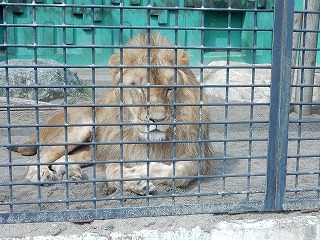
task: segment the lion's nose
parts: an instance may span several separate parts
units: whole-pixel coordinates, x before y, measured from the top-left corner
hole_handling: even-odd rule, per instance
[[[149,119],[150,122],[161,122],[165,120],[167,116],[168,115],[158,114],[152,114]]]
[[[164,106],[153,106],[149,108],[149,116],[147,116],[148,121],[156,123],[156,122],[160,122],[164,121],[167,117],[167,115],[166,110]]]

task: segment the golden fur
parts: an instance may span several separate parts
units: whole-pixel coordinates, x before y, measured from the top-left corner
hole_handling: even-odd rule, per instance
[[[198,121],[209,122],[209,115],[205,107],[199,107],[199,103],[207,101],[205,95],[200,100],[200,87],[180,87],[174,88],[174,85],[199,86],[198,82],[190,69],[184,67],[189,65],[189,58],[187,53],[181,50],[167,49],[172,47],[168,40],[159,34],[140,34],[129,42],[126,46],[156,46],[152,49],[142,48],[124,48],[122,53],[113,54],[109,61],[110,70],[115,84],[125,88],[114,88],[101,100],[96,103],[110,106],[96,107],[95,121],[99,126],[95,127],[95,136],[92,136],[92,107],[68,108],[68,124],[81,124],[85,126],[68,126],[68,142],[73,144],[68,146],[68,162],[79,162],[79,164],[70,164],[68,175],[72,180],[81,178],[80,166],[82,161],[88,161],[92,159],[92,150],[75,144],[93,140],[98,143],[96,147],[96,160],[113,161],[105,164],[106,178],[110,181],[109,185],[114,188],[120,188],[119,176],[132,181],[123,181],[123,188],[141,194],[154,190],[154,184],[172,184],[172,177],[174,176],[176,186],[183,187],[189,184],[194,178],[209,171],[211,167],[211,161],[200,159],[213,157],[209,142],[199,142],[198,139],[209,140],[208,124],[199,124]],[[30,181],[41,181],[54,180],[56,176],[61,177],[64,173],[65,165],[53,165],[50,170],[46,165],[41,165],[39,177],[36,166],[29,167],[26,179]],[[40,159],[41,163],[65,162],[65,146],[40,146]],[[65,127],[48,127],[40,131],[40,144],[65,142]],[[49,120],[48,124],[64,124],[64,112],[60,111]],[[35,154],[35,147],[22,147],[17,150],[24,155],[30,155]],[[133,180],[137,178],[145,178],[150,177],[151,181],[141,180]],[[137,66],[142,68],[126,68],[126,66]],[[125,160],[124,164],[116,163],[121,159]],[[172,159],[176,159],[174,171]],[[35,143],[35,137],[28,142]],[[181,66],[181,68],[172,68],[172,66]],[[142,160],[139,164],[134,160]],[[198,158],[200,161],[200,169],[198,165]],[[119,108],[120,102],[123,106]],[[150,69],[145,68],[150,65]],[[177,102],[177,106],[172,105]],[[113,142],[118,144],[109,144]],[[122,121],[123,125],[119,126]],[[123,68],[119,68],[122,64]]]

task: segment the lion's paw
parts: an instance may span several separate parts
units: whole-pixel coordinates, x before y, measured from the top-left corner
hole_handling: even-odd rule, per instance
[[[154,192],[156,188],[152,182],[145,180],[142,180],[138,181],[125,181],[124,184],[124,189],[131,191],[139,195],[146,195],[148,189],[148,193],[150,193]]]
[[[81,169],[79,165],[69,165],[68,168],[68,179],[71,180],[82,180],[83,178],[81,171]],[[53,165],[51,168],[57,175],[60,179],[63,179],[65,177],[66,173],[66,166],[64,165]]]
[[[35,182],[43,182],[54,181],[58,180],[56,175],[47,167],[49,166],[40,166],[39,176],[38,173],[38,167],[36,166],[29,166],[27,174],[25,178],[26,181]]]
[[[154,185],[149,179],[149,181],[145,180],[140,180],[134,181],[136,180],[131,181],[127,180],[128,181],[124,181],[124,188],[133,192],[140,195],[147,195],[145,194],[154,192],[156,187]],[[143,166],[135,166],[131,168],[125,168],[124,171],[124,178],[132,179],[137,178],[147,178],[147,172],[145,171]]]

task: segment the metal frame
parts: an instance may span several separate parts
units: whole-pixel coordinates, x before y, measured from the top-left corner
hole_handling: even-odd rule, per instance
[[[10,173],[7,181],[0,181],[0,188],[8,188],[8,201],[0,201],[0,223],[11,223],[100,219],[211,213],[296,210],[304,208],[319,208],[320,192],[320,153],[302,154],[304,141],[320,145],[320,137],[303,136],[303,124],[313,124],[319,129],[320,120],[306,118],[300,113],[297,119],[290,119],[290,110],[292,105],[312,105],[319,107],[320,103],[291,103],[290,92],[293,87],[310,87],[319,88],[319,85],[291,84],[292,69],[311,69],[307,66],[291,66],[292,51],[306,51],[303,47],[294,49],[292,43],[293,30],[294,1],[285,0],[281,1],[276,0],[274,7],[274,29],[259,29],[257,25],[257,13],[273,10],[258,9],[257,3],[255,9],[242,9],[191,7],[180,7],[178,0],[175,7],[124,6],[122,0],[120,5],[94,5],[93,1],[89,5],[63,4],[24,3],[0,3],[3,10],[3,22],[0,26],[4,28],[4,43],[0,45],[4,51],[5,60],[2,68],[5,68],[7,86],[0,86],[5,92],[6,104],[0,106],[0,111],[7,115],[6,124],[1,124],[0,128],[8,137],[6,143],[1,143],[1,147],[23,146],[13,142],[13,130],[20,128],[29,128],[30,124],[12,124],[11,113],[13,108],[22,110],[31,107],[22,104],[13,106],[10,99],[10,89],[19,88],[32,88],[35,92],[35,124],[30,126],[35,128],[39,140],[39,127],[52,126],[40,122],[40,111],[49,106],[40,104],[38,97],[39,88],[63,88],[64,100],[63,104],[49,104],[52,108],[63,107],[66,121],[67,107],[73,106],[68,101],[67,88],[83,88],[83,86],[56,85],[38,86],[38,69],[49,67],[38,65],[38,48],[60,48],[63,52],[63,67],[66,79],[66,68],[89,67],[80,65],[69,65],[66,58],[68,48],[87,48],[92,50],[91,68],[93,82],[85,87],[92,90],[93,119],[95,119],[95,107],[100,106],[96,102],[96,90],[118,87],[122,89],[128,86],[100,85],[96,84],[96,71],[107,67],[95,65],[96,48],[110,48],[120,50],[121,62],[124,48],[124,30],[137,28],[148,32],[160,30],[170,30],[174,32],[175,39],[173,48],[177,54],[178,49],[192,50],[197,49],[201,51],[200,66],[190,65],[191,69],[199,72],[200,90],[200,100],[206,88],[226,88],[225,101],[204,103],[198,106],[220,107],[224,112],[224,121],[211,120],[208,124],[223,128],[223,139],[219,138],[207,140],[215,144],[222,144],[223,156],[213,156],[211,161],[222,162],[222,173],[205,176],[199,176],[195,187],[198,191],[178,193],[173,180],[172,192],[160,195],[148,195],[144,196],[126,195],[121,186],[119,196],[98,196],[97,184],[109,182],[96,177],[97,163],[93,162],[92,179],[77,181],[59,181],[51,183],[65,186],[66,192],[65,199],[44,199],[41,183],[37,183],[38,199],[34,200],[14,201],[15,186],[28,186],[32,183],[14,180],[13,169],[20,166],[30,166],[30,163],[15,163],[13,153],[7,149],[7,158],[4,163],[0,162],[0,168]],[[204,45],[204,32],[209,29],[204,28],[204,12],[209,11],[227,11],[229,27],[224,30],[228,31],[228,47],[223,49],[227,55],[226,82],[224,86],[213,84],[205,86],[203,76],[205,70],[222,67],[203,66],[204,53],[207,49]],[[33,27],[34,44],[29,46],[34,49],[34,65],[26,66],[8,65],[8,47],[25,47],[17,44],[8,44],[8,27]],[[120,18],[119,45],[101,46],[95,44],[97,36],[93,34],[95,29],[103,28],[116,29],[116,26],[95,26],[93,13],[95,8],[118,9]],[[201,43],[197,46],[178,46],[178,31],[189,27],[179,27],[178,15],[180,10],[187,11],[200,11],[202,15],[202,28],[191,28],[189,29],[201,31]],[[250,69],[252,73],[252,83],[241,86],[251,89],[251,101],[246,103],[229,102],[229,91],[239,85],[229,84],[231,69]],[[255,65],[256,53],[260,50],[272,50],[271,85],[255,84],[256,70],[269,67]],[[52,26],[44,24],[36,24],[37,7],[58,7],[63,8],[63,24]],[[37,45],[37,31],[38,27],[63,28],[63,45]],[[22,67],[34,69],[35,85],[31,87],[10,85],[9,69]],[[92,32],[92,45],[71,46],[67,44],[66,34],[67,28],[91,28]],[[65,8],[91,8],[91,25],[66,25]],[[34,24],[14,24],[7,21],[7,8],[16,6],[31,7]],[[124,26],[123,15],[126,9],[146,10],[149,17],[146,27]],[[229,45],[231,32],[239,30],[253,31],[254,48],[235,48]],[[169,10],[174,12],[175,27],[154,27],[150,25],[151,10]],[[234,29],[230,27],[232,12],[249,11],[255,14],[254,28]],[[253,51],[252,65],[248,67],[230,65],[230,56],[233,49]],[[92,184],[92,198],[73,199],[70,195],[71,186],[75,183]],[[273,48],[256,47],[257,31],[273,31]],[[229,118],[232,107],[249,107],[249,120],[236,121]],[[270,103],[258,103],[254,101],[254,92],[257,87],[270,87]],[[221,191],[203,192],[200,180],[222,179]],[[243,124],[249,124],[248,137],[229,139],[230,128]],[[237,172],[230,173],[226,172],[228,161],[247,161],[247,171],[243,173]],[[230,178],[237,179],[246,178],[246,189],[230,191],[225,180]],[[241,144],[245,142],[248,147],[248,155],[229,156],[230,144]],[[254,108],[259,107],[269,107],[269,120],[254,120]],[[318,163],[319,167],[311,172],[302,171],[298,168],[306,157]],[[268,124],[269,131],[266,137],[256,137],[253,128],[256,124]],[[300,176],[315,176],[318,180],[314,185],[300,188],[299,181]],[[252,172],[252,165],[254,160],[266,161],[266,171]],[[267,154],[252,154],[255,143],[267,143]],[[265,186],[260,189],[251,189],[251,180],[256,177],[265,178]],[[291,193],[303,193],[316,192],[315,196],[300,199],[298,195],[292,198],[286,197]],[[76,210],[70,207],[70,203],[92,203],[91,207]],[[43,209],[44,204],[65,204],[63,208],[55,211]],[[19,205],[35,205],[35,211],[15,211]],[[297,136],[289,136],[289,126],[298,124]],[[295,176],[295,188],[288,187],[286,183],[288,176]],[[287,153],[290,142],[298,145],[296,154]],[[100,207],[99,202],[120,202],[114,207]],[[93,139],[90,145],[107,144],[118,144],[121,150],[123,142],[100,143]],[[159,199],[171,200],[162,206],[155,205],[152,201]],[[296,160],[295,170],[288,170],[288,161]],[[131,200],[140,202],[141,206],[131,206],[124,203]],[[199,122],[190,124],[207,124],[201,120],[201,109],[199,115]],[[120,113],[128,105],[118,104]],[[125,124],[121,116],[119,126],[121,130]],[[200,197],[209,198],[208,202],[201,202]],[[66,133],[65,142],[59,145],[69,145]],[[203,142],[199,129],[199,145]],[[227,197],[240,196],[239,200],[231,199]],[[183,202],[190,197],[193,203]],[[93,123],[93,132],[99,124]],[[175,83],[174,87],[194,87],[192,86],[178,86]],[[250,197],[263,195],[255,200]],[[311,13],[303,9],[302,13],[306,14]],[[50,66],[50,68],[61,68],[61,66]],[[124,74],[120,65],[120,76]],[[317,47],[309,51],[319,51]],[[150,76],[150,66],[145,66],[148,70]],[[148,158],[139,162],[149,162]],[[175,108],[182,105],[174,103]],[[220,201],[215,201],[215,197],[219,197]],[[174,127],[178,124],[188,123],[173,123]],[[68,124],[61,125],[67,129]],[[150,90],[147,97],[150,100]],[[176,157],[174,148],[173,158]],[[318,10],[313,14],[320,14]],[[173,140],[173,144],[180,143]],[[88,105],[76,105],[79,107]]]

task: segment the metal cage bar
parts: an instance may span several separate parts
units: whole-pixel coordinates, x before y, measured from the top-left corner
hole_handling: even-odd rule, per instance
[[[179,0],[169,1],[141,0],[140,5],[129,0],[109,1],[59,1],[46,0],[23,3],[1,2],[2,14],[3,43],[0,42],[0,83],[2,83],[1,69],[4,69],[4,84],[0,86],[4,100],[0,108],[0,223],[60,221],[215,213],[263,211],[277,211],[319,207],[320,188],[319,121],[319,99],[312,102],[293,102],[290,93],[290,89],[312,87],[315,91],[320,88],[319,83],[305,84],[301,81],[291,82],[291,72],[298,71],[313,69],[318,75],[319,65],[307,66],[303,63],[293,64],[291,59],[292,51],[303,54],[308,51],[319,52],[318,46],[306,49],[303,44],[292,46],[292,33],[304,34],[308,32],[319,33],[319,30],[293,29],[293,14],[320,14],[320,12],[294,8],[295,1],[274,1],[274,8],[263,6],[257,1],[246,8],[233,8],[235,0],[224,0],[223,8],[213,7],[205,0],[190,2]],[[152,107],[173,107],[172,122],[158,122],[157,126],[167,125],[173,129],[171,139],[150,141],[150,122],[127,121],[125,113],[128,108],[146,108],[146,119],[150,120]],[[152,52],[164,46],[152,46],[150,33],[159,32],[169,38],[172,45],[164,48],[174,53],[173,66],[163,66],[152,63]],[[76,164],[69,155],[69,148],[75,145],[92,148],[92,160],[82,160],[82,165],[92,165],[83,169],[84,179],[68,179],[70,171]],[[41,178],[41,168],[63,166],[66,172],[64,178],[47,181],[27,182],[22,177],[23,167],[37,167],[37,178]],[[151,176],[152,163],[172,163],[170,184],[157,187],[156,194],[152,194],[152,183],[169,178],[162,176]],[[65,161],[61,162],[41,163],[41,151],[43,147],[63,148]],[[41,142],[41,129],[54,127],[63,128],[64,140],[57,142]],[[91,123],[71,123],[68,115],[76,108],[80,110],[91,108]],[[153,104],[151,92],[164,88],[173,89],[173,102]],[[139,50],[148,52],[144,65],[126,65],[126,52]],[[147,128],[147,138],[143,140],[126,140],[124,132],[126,128],[139,126]],[[147,71],[146,85],[126,85],[127,71]],[[92,138],[82,143],[70,138],[69,129],[91,127]],[[119,114],[119,122],[102,122],[98,120],[100,108],[116,108]],[[31,85],[16,83],[11,79],[14,73],[22,68],[33,73]],[[42,70],[61,70],[63,82],[51,84],[41,79]],[[153,85],[154,72],[165,71],[173,71],[172,83],[167,85]],[[39,97],[42,89],[62,90],[62,98],[45,104]],[[127,165],[131,163],[146,165],[146,175],[138,177],[125,177]],[[146,181],[146,195],[138,195],[126,190],[126,181]],[[125,92],[134,88],[145,94],[146,103],[129,103],[125,101]],[[119,148],[119,158],[110,159],[106,156],[98,161],[98,148],[102,146],[114,146]],[[111,141],[103,141],[97,137],[102,127],[111,127],[119,129],[119,137]],[[127,159],[124,147],[133,146],[144,146],[145,159]],[[85,83],[72,84],[67,81],[69,70],[83,71],[89,76]],[[179,121],[178,109],[189,107],[197,110],[197,121]],[[106,179],[104,170],[100,170],[97,164],[118,164],[120,177]],[[197,173],[186,176],[178,176],[178,163],[196,162]],[[178,128],[197,125],[196,139],[180,139],[176,132]],[[199,85],[179,83],[179,71],[189,69],[197,78]],[[178,102],[180,90],[198,91],[198,103]],[[141,32],[147,33],[147,46],[127,46],[128,39]],[[178,146],[182,144],[197,145],[197,154],[191,157],[179,157]],[[162,144],[173,147],[170,157],[152,156],[152,147]],[[15,90],[33,91],[32,103],[17,101],[12,97]],[[21,157],[12,150],[19,147],[36,147],[38,152],[36,157]],[[69,94],[74,90],[89,92],[87,102],[73,103]],[[301,107],[308,104],[314,111],[314,116],[295,115],[290,111],[294,106]],[[57,125],[44,120],[56,109],[63,109],[63,121]],[[119,90],[118,103],[101,102],[97,99],[104,96],[114,89]],[[201,174],[201,161],[213,161],[214,169],[206,175]],[[105,58],[101,64],[100,57],[107,58],[119,52],[119,65],[108,66]],[[179,55],[183,50],[189,53],[189,66],[179,66]],[[59,60],[61,64],[42,65],[42,56]],[[13,57],[31,58],[34,62],[10,64]],[[210,144],[216,153],[211,156],[203,156],[204,144]],[[118,68],[119,83],[113,82],[108,72]],[[177,188],[179,179],[189,180],[194,179],[186,188]],[[55,13],[57,18],[51,22],[41,13],[45,9],[48,14]],[[119,190],[111,191],[107,185],[119,181]],[[28,136],[35,135],[37,141],[24,143]],[[54,35],[53,41],[47,41],[45,33]],[[28,41],[19,41],[24,34],[30,37]],[[209,126],[209,137],[205,138],[205,126]],[[264,74],[270,75],[269,80],[260,81]],[[210,120],[203,119],[209,108]],[[260,91],[266,95],[266,99],[261,100]],[[241,83],[241,77],[248,80]],[[269,19],[272,25],[265,24]],[[20,196],[27,191],[27,196]],[[100,80],[102,72],[104,81]],[[43,55],[47,51],[52,54]]]

